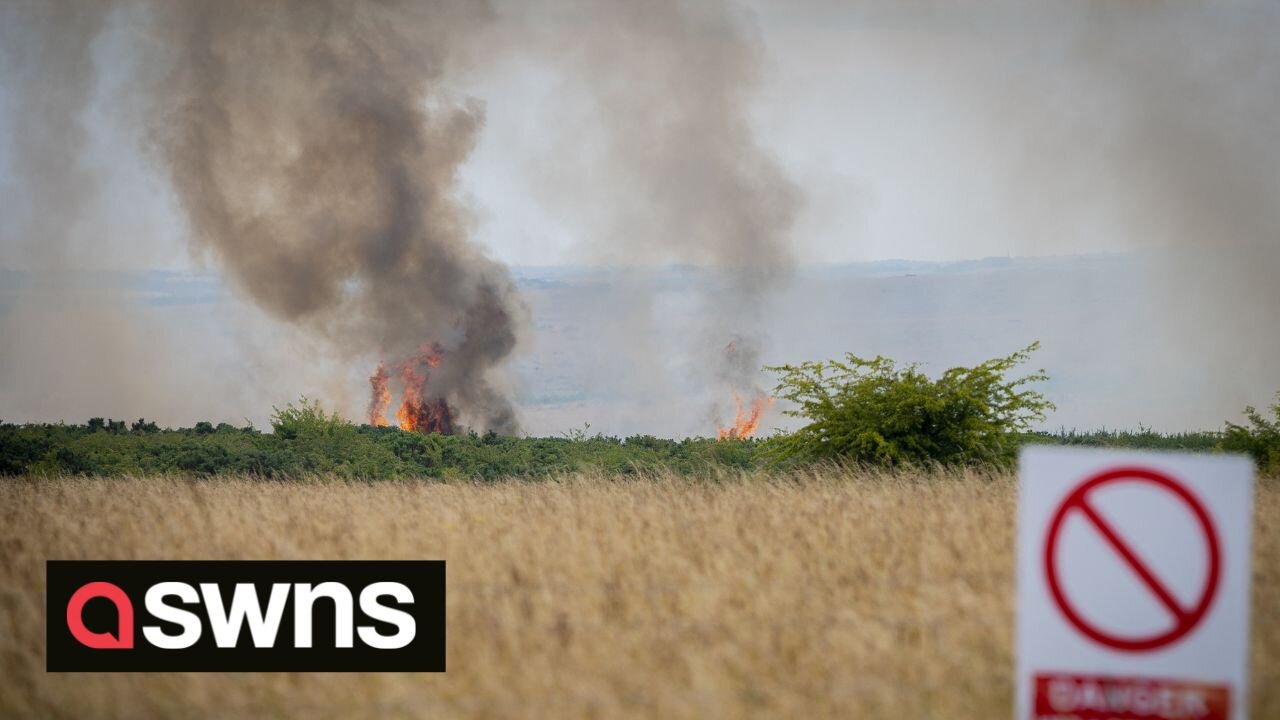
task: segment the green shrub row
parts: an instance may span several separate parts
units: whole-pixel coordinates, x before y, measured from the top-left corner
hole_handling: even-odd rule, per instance
[[[354,479],[535,477],[589,469],[622,476],[648,471],[671,470],[690,476],[763,469],[776,466],[768,451],[775,439],[756,440],[664,439],[650,436],[517,438],[492,435],[422,435],[393,428],[349,425],[322,434],[302,433],[294,437],[223,425],[208,430],[193,428],[145,431],[59,424],[20,425],[0,424],[0,475],[36,474],[137,475],[182,473],[195,475],[248,474],[269,478],[293,478],[320,472]],[[1015,442],[1146,449],[1229,450],[1270,457],[1269,472],[1280,472],[1278,441],[1264,446],[1247,434],[1226,435],[1214,432],[1165,435],[1146,430],[1137,432],[1122,431],[1031,433],[1019,435]]]
[[[581,470],[598,470],[615,476],[668,468],[685,474],[708,474],[723,470],[748,470],[754,467],[756,440],[715,441],[708,439],[669,440],[650,437],[523,438],[472,434],[452,436],[426,435],[385,427],[359,426],[339,421],[333,425],[270,433],[224,425],[208,430],[197,428],[144,432],[66,424],[26,425],[0,424],[0,474],[77,474],[110,476],[182,473],[205,476],[224,474],[250,474],[268,478],[290,478],[322,473],[354,479],[535,477]]]
[[[770,368],[781,377],[775,393],[792,404],[787,414],[807,421],[799,430],[761,440],[590,436],[580,431],[557,438],[517,438],[490,434],[426,435],[394,428],[352,424],[306,399],[274,411],[271,433],[202,421],[191,428],[168,430],[141,419],[133,423],[95,418],[84,424],[0,425],[0,475],[39,474],[132,475],[179,473],[199,475],[248,474],[274,479],[328,473],[352,479],[536,477],[590,469],[617,476],[664,469],[694,476],[826,462],[881,466],[1011,466],[1021,445],[1036,443],[1100,447],[1240,452],[1250,454],[1264,473],[1280,475],[1280,394],[1269,409],[1275,420],[1251,407],[1245,411],[1246,425],[1227,423],[1224,432],[1162,434],[1143,427],[1137,431],[1037,432],[1030,429],[1053,406],[1028,384],[1045,379],[1043,371],[1013,380],[1005,376],[1035,350],[1034,345],[1016,353],[969,368],[954,368],[932,380],[913,365],[900,367],[884,357],[866,360],[850,354],[843,360]]]

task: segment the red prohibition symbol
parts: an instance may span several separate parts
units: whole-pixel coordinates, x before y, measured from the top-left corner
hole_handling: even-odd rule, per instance
[[[1075,628],[1094,641],[1117,650],[1134,652],[1156,650],[1172,643],[1186,635],[1204,618],[1217,592],[1220,573],[1220,547],[1217,535],[1208,514],[1199,499],[1174,479],[1158,471],[1139,467],[1120,467],[1092,476],[1076,488],[1062,503],[1050,523],[1046,540],[1044,563],[1048,586],[1059,609]],[[1197,600],[1191,608],[1183,607],[1160,579],[1129,547],[1089,503],[1088,495],[1093,490],[1106,485],[1133,482],[1150,484],[1174,494],[1189,508],[1197,520],[1208,550],[1208,574]],[[1151,636],[1125,637],[1104,631],[1084,619],[1070,603],[1062,589],[1056,561],[1058,539],[1065,519],[1073,511],[1083,514],[1142,583],[1173,616],[1176,622],[1170,630]]]

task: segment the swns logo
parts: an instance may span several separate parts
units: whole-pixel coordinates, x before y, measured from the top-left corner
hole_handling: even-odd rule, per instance
[[[441,561],[47,561],[47,671],[445,671],[445,563]]]

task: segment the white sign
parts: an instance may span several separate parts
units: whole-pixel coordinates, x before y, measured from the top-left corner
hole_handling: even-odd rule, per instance
[[[1243,720],[1247,712],[1248,646],[1253,466],[1248,459],[1236,456],[1040,447],[1029,447],[1021,454],[1018,540],[1016,720]]]

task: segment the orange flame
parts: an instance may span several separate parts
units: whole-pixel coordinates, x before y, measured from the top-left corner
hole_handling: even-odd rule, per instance
[[[757,395],[752,401],[749,408],[745,407],[740,394],[734,391],[735,415],[732,425],[728,427],[720,427],[717,436],[717,440],[732,439],[742,439],[750,437],[757,431],[764,412],[771,407],[774,401],[774,397],[763,395]]]
[[[402,390],[401,402],[395,414],[399,429],[424,433],[437,432],[443,434],[453,434],[454,426],[451,409],[443,398],[423,398],[423,391],[429,377],[430,370],[438,367],[443,358],[443,350],[437,342],[423,345],[417,354],[395,365]],[[371,379],[370,423],[383,426],[390,425],[384,417],[393,397],[387,383],[391,378],[381,362]]]
[[[389,376],[384,366],[380,361],[375,371],[369,378],[371,389],[371,396],[368,411],[370,424],[381,427],[390,425],[385,416],[392,399],[392,395],[388,385]]]

